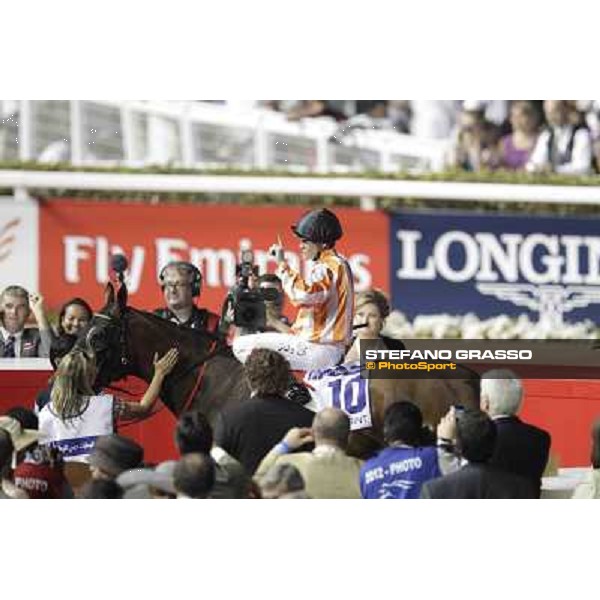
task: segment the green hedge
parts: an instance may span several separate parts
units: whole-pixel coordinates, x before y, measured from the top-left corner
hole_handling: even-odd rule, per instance
[[[67,163],[53,164],[30,162],[0,162],[0,169],[50,171],[61,171],[136,174],[181,174],[259,177],[291,177],[354,178],[382,180],[434,181],[511,184],[584,186],[600,186],[600,175],[583,177],[552,174],[545,175],[502,171],[471,173],[456,170],[425,174],[366,172],[343,174],[298,173],[283,169],[257,170],[246,170],[237,168],[190,169],[168,166],[148,166],[143,168],[117,167],[75,167]],[[56,196],[121,201],[157,202],[267,204],[289,205],[294,204],[310,205],[357,206],[359,198],[330,196],[316,197],[292,195],[179,193],[131,192],[115,192],[69,189],[37,190],[36,197],[51,198]],[[407,198],[377,197],[379,207],[391,210],[401,208],[451,208],[489,212],[510,212],[542,214],[600,214],[600,205],[566,205],[504,202],[468,202]],[[10,193],[9,189],[2,193]]]
[[[600,186],[600,175],[580,176],[572,176],[557,174],[534,174],[510,171],[484,171],[476,173],[457,170],[449,170],[442,172],[419,174],[419,175],[401,172],[385,173],[378,171],[367,171],[343,174],[331,173],[299,173],[284,169],[270,169],[266,170],[234,168],[229,167],[205,169],[196,169],[168,166],[151,165],[141,168],[134,168],[122,166],[108,167],[94,166],[76,167],[68,163],[38,163],[34,161],[22,162],[0,162],[0,169],[15,170],[59,171],[146,174],[183,174],[263,177],[267,176],[341,178],[353,178],[387,180],[436,181],[466,182],[514,184],[588,186]]]

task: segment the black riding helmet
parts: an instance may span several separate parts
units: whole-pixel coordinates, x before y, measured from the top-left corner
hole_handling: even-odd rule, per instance
[[[320,243],[332,246],[342,237],[343,231],[340,223],[336,215],[328,209],[317,209],[309,212],[302,216],[297,224],[293,225],[291,228],[294,234],[300,238],[315,243]]]

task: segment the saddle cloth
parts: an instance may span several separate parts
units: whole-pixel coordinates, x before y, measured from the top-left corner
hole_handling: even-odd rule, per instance
[[[361,367],[359,361],[315,370],[308,371],[305,376],[304,381],[311,393],[312,401],[307,407],[317,412],[327,407],[334,407],[342,410],[350,417],[350,426],[352,431],[371,427],[372,423],[369,390],[369,380],[361,377]]]

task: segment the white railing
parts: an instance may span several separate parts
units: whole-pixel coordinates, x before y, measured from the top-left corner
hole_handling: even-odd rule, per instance
[[[79,190],[185,193],[268,194],[320,196],[360,197],[364,208],[375,208],[375,203],[368,200],[376,197],[415,198],[442,200],[493,202],[515,202],[596,205],[600,202],[600,186],[566,186],[478,183],[365,179],[342,177],[279,177],[209,176],[165,174],[133,174],[51,171],[0,170],[0,188],[13,188],[17,197],[35,189],[52,190],[74,189]]]
[[[289,122],[283,114],[265,109],[241,110],[226,106],[192,102],[98,101],[23,101],[5,102],[0,127],[0,160],[37,160],[43,162],[70,162],[75,165],[115,165],[138,166],[153,164],[192,167],[228,166],[252,169],[285,168],[302,172],[357,172],[367,170],[390,172],[401,170],[414,172],[435,171],[443,168],[448,151],[448,141],[426,140],[393,132],[355,130],[340,137],[338,124],[329,119],[306,119],[299,122]]]

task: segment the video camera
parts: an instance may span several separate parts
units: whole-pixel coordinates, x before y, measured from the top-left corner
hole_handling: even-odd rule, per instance
[[[266,327],[266,308],[265,301],[276,301],[279,296],[278,290],[269,288],[265,289],[250,287],[250,277],[258,277],[258,268],[254,263],[254,258],[252,250],[246,250],[241,251],[240,263],[236,267],[236,284],[229,292],[223,308],[223,316],[229,313],[229,308],[232,307],[234,316],[233,322],[236,326],[244,329],[248,332],[257,332],[264,331]],[[226,316],[222,321],[226,320]]]

